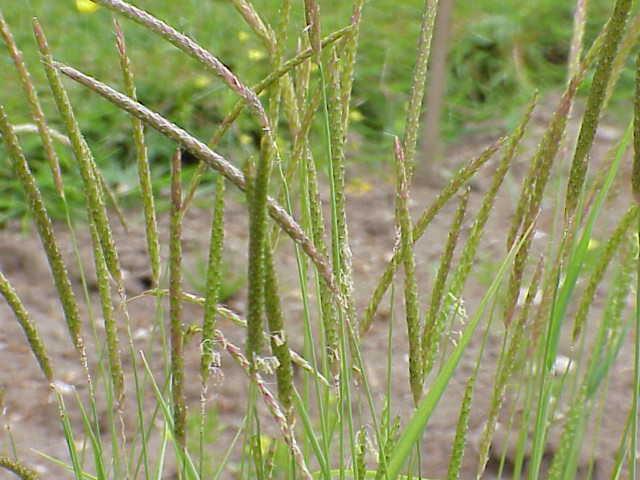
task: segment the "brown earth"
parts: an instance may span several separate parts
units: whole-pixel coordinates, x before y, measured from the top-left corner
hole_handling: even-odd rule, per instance
[[[66,461],[67,452],[55,403],[7,305],[0,301],[0,384],[5,390],[3,415],[0,419],[7,429],[0,437],[0,454],[10,454],[13,441],[20,457],[41,472],[43,478],[64,478],[66,474],[52,463],[34,452],[39,451]],[[33,229],[13,224],[0,233],[0,270],[10,279],[29,310],[46,343],[61,385],[74,386],[83,398],[86,394],[86,382],[66,333],[47,264]],[[350,171],[349,215],[357,304],[362,309],[394,246],[394,190],[391,171],[384,168],[369,169],[355,168]],[[543,107],[535,115],[533,127],[500,192],[477,257],[474,272],[464,292],[466,310],[472,315],[505,251],[505,236],[528,161],[550,113]],[[475,365],[482,335],[476,335],[426,430],[422,452],[423,472],[432,479],[445,476],[465,382]],[[632,388],[632,338],[624,346],[610,380],[604,419],[597,446],[595,478],[606,478],[629,407]],[[246,378],[226,355],[222,361],[223,381],[210,390],[209,404],[218,411],[220,431],[214,451],[221,451],[235,434],[245,412]],[[487,411],[495,365],[502,339],[502,327],[495,321],[479,373],[470,421],[469,442],[464,461],[464,478],[474,478],[478,441]],[[144,233],[139,211],[128,212],[129,233],[114,225],[122,263],[127,272],[128,297],[136,297],[149,287],[149,273],[146,261]],[[428,305],[430,289],[455,207],[453,200],[437,217],[415,249],[422,306]],[[419,172],[413,186],[411,207],[414,218],[431,202],[448,173],[480,151],[492,138],[470,138],[448,152],[445,171]],[[362,350],[375,398],[381,407],[386,387],[385,365],[390,308],[386,299],[370,332],[362,340]],[[297,284],[296,261],[289,241],[283,240],[278,255],[284,306],[294,349],[303,349],[301,295]],[[203,271],[211,217],[204,207],[193,208],[185,218],[184,239],[186,282],[190,290],[197,288],[188,281]],[[226,209],[226,255],[230,273],[241,277],[246,268],[247,225],[245,205],[232,193]],[[393,409],[406,421],[413,410],[407,376],[407,339],[400,308],[395,316],[393,343]],[[147,297],[129,303],[136,349],[142,349],[157,369],[162,348],[154,329],[155,304],[153,299]],[[628,185],[629,165],[627,161],[600,221],[597,236],[604,239],[631,200]],[[199,409],[198,347],[194,340],[187,347],[187,395],[192,413]],[[621,133],[619,128],[602,126],[592,157],[593,164],[600,164],[608,148]],[[476,211],[494,169],[491,163],[472,181],[471,210]],[[86,266],[92,264],[88,233],[78,225],[79,250]],[[59,242],[70,265],[74,265],[71,238],[63,225],[59,225]],[[569,160],[565,159],[555,170],[549,189],[563,189]],[[242,287],[226,302],[242,316],[245,312],[245,291]],[[547,203],[538,227],[540,232],[551,234],[552,205]],[[219,326],[233,340],[242,346],[242,332],[225,320]],[[184,318],[186,323],[200,322],[200,307],[185,305]],[[129,438],[137,430],[133,407],[123,418]],[[87,273],[94,314],[99,318],[96,287],[91,272]],[[600,288],[590,319],[597,321],[606,290]],[[499,428],[493,450],[500,453],[509,440]],[[78,298],[82,298],[81,278],[78,270],[70,267]],[[71,388],[63,397],[71,413],[78,410]],[[90,325],[85,326],[89,352],[100,350],[91,342]],[[534,249],[541,251],[546,246],[544,236],[538,234]],[[81,418],[74,412],[72,422],[77,432],[81,432]],[[161,218],[161,232],[166,241],[168,227],[166,218]],[[571,358],[572,348],[564,341],[561,352]],[[462,237],[466,236],[473,217],[468,214]],[[133,397],[131,374],[127,378],[129,400]],[[131,372],[131,357],[124,355],[126,369]],[[100,414],[108,425],[106,412],[102,404]],[[496,478],[491,467],[484,478]],[[555,448],[553,434],[549,454]],[[98,336],[103,333],[98,319]]]

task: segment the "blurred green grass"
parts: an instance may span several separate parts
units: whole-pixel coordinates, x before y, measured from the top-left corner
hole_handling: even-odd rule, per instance
[[[442,130],[445,141],[452,142],[471,132],[499,130],[510,127],[535,87],[544,92],[564,84],[573,19],[573,1],[542,0],[523,2],[516,0],[456,1],[449,52],[448,76]],[[358,161],[386,161],[392,135],[401,135],[413,66],[422,0],[370,0],[366,5],[353,98],[353,122],[358,141],[352,142]],[[62,129],[56,117],[31,35],[31,17],[40,17],[56,57],[120,88],[121,80],[113,38],[111,13],[103,9],[91,14],[77,12],[74,0],[1,0],[0,5],[36,81],[51,126]],[[156,42],[147,32],[128,21],[122,20],[137,81],[138,94],[141,101],[206,140],[236,99],[217,79],[205,75],[201,68],[170,45]],[[247,83],[252,85],[268,72],[266,52],[228,0],[183,0],[179,2],[141,0],[134,3],[169,21],[212,51]],[[125,202],[136,193],[134,153],[127,119],[123,114],[93,94],[68,83],[79,121],[106,178]],[[0,103],[5,105],[14,124],[31,122],[11,63],[3,44],[0,48]],[[0,221],[21,215],[24,203],[13,184],[7,162],[0,162]],[[246,115],[237,123],[218,149],[226,152],[251,153],[258,128]],[[157,188],[164,188],[172,144],[149,131],[148,140]],[[55,196],[36,136],[24,136],[24,145],[47,199]],[[345,25],[350,19],[351,1],[327,0],[322,3],[325,33]],[[588,46],[608,15],[608,0],[591,0],[585,41]],[[287,55],[292,55],[303,24],[301,7],[295,2]],[[268,22],[276,24],[279,0],[255,0],[254,4]],[[624,73],[618,97],[632,90],[631,68]],[[66,178],[75,175],[66,151],[59,149],[66,166]],[[71,199],[81,196],[71,179],[66,181]]]

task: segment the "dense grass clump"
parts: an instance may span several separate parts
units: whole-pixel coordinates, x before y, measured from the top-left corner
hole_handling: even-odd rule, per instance
[[[48,170],[33,173],[31,151],[23,147],[11,115],[0,104],[0,132],[12,180],[19,187],[49,265],[85,390],[69,403],[45,337],[7,275],[0,272],[0,293],[15,316],[58,409],[69,457],[48,459],[76,479],[163,478],[176,471],[177,478],[362,479],[435,478],[422,452],[430,440],[429,424],[443,398],[455,391],[456,381],[464,374],[446,478],[482,478],[492,457],[503,476],[508,454],[512,478],[592,478],[608,386],[625,343],[633,336],[634,360],[626,420],[610,477],[636,476],[640,363],[640,275],[637,279],[640,172],[640,76],[636,83],[635,116],[598,169],[589,168],[596,132],[638,36],[638,14],[631,0],[616,0],[598,34],[589,21],[600,5],[577,0],[568,52],[547,52],[568,80],[537,145],[530,153],[523,148],[540,95],[535,94],[508,133],[484,148],[454,173],[414,221],[412,194],[421,165],[420,128],[439,1],[425,0],[411,47],[398,40],[413,60],[405,104],[390,94],[387,102],[401,111],[393,143],[377,142],[378,154],[394,160],[396,242],[369,294],[357,280],[353,259],[357,224],[348,208],[349,167],[359,152],[349,149],[355,122],[376,117],[359,103],[358,67],[367,64],[368,3],[358,0],[328,17],[318,0],[270,2],[230,1],[237,14],[230,24],[262,49],[246,48],[250,57],[265,54],[262,80],[223,59],[216,45],[197,43],[179,18],[145,10],[125,0],[78,1],[78,9],[97,14],[86,22],[101,22],[113,13],[115,72],[104,81],[62,61],[44,33],[55,17],[32,20],[40,63],[26,64],[7,22],[0,15],[0,31],[26,100],[33,132],[38,134]],[[126,143],[133,153],[150,276],[143,297],[154,303],[153,340],[145,344],[132,333],[131,299],[113,222],[128,223],[92,149],[96,135],[109,137],[109,129],[98,123],[85,133],[75,111],[76,95],[109,104],[132,135]],[[203,124],[215,131],[206,144],[177,111],[164,108],[140,86],[164,82],[148,78],[149,63],[169,44],[207,84],[214,81],[223,99]],[[240,199],[247,212],[246,319],[223,303],[227,256],[227,201]],[[230,359],[242,374],[244,413],[230,442],[221,442],[211,425],[216,419],[208,406],[228,368],[221,359]],[[208,209],[206,265],[200,273],[201,297],[186,291],[185,222],[196,201]],[[501,248],[491,252],[495,268],[471,302],[468,286],[475,280],[490,219],[506,182],[515,193],[508,223],[491,232]],[[457,201],[429,284],[422,281],[420,240],[454,197]],[[51,209],[59,207],[81,278],[83,298],[74,293]],[[390,301],[387,351],[371,351],[368,344],[382,303]],[[481,377],[486,368],[494,370],[479,434],[470,431]],[[26,479],[38,478],[17,449],[0,452],[0,468]],[[78,245],[78,232],[87,229],[97,290],[94,302]],[[199,111],[203,96],[180,96],[181,78],[162,87],[176,93],[178,110]],[[295,296],[302,309],[293,315],[281,283],[285,268],[294,268]],[[574,147],[568,129],[580,88],[588,93]],[[224,148],[247,125],[256,136],[253,149]],[[472,185],[498,156],[476,207]],[[152,160],[148,141],[154,134],[171,149]],[[509,177],[519,153],[524,153],[526,167],[521,183]],[[49,116],[39,101],[47,85],[57,113]],[[552,224],[544,247],[535,244],[543,217]],[[392,351],[399,346],[407,357],[405,383],[395,377],[402,358]],[[495,434],[505,429],[513,447],[498,452]],[[155,170],[169,172],[168,192],[154,185]],[[68,177],[77,174],[75,188],[85,207],[70,201]],[[603,212],[616,195],[627,203],[623,212]],[[53,185],[54,200],[43,195],[42,175]],[[186,314],[186,303],[202,306],[201,318]],[[635,315],[631,315],[626,297],[636,289]],[[571,359],[562,364],[561,342],[568,342]],[[398,390],[410,396],[413,409],[403,408]],[[162,243],[160,223],[168,216],[168,239]],[[119,20],[139,25],[131,38]],[[372,370],[386,372],[384,381],[372,382]],[[188,394],[193,383],[199,387],[199,404]],[[286,247],[296,262],[278,262]],[[524,61],[521,38],[513,50]],[[595,238],[610,229],[599,249]],[[476,87],[474,97],[493,102]],[[624,163],[633,146],[633,166]],[[187,158],[197,164],[187,175]],[[495,362],[485,352],[494,347]]]

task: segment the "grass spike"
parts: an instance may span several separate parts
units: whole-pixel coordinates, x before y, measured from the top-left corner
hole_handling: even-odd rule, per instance
[[[154,198],[148,152],[145,140],[144,125],[140,119],[133,116],[131,118],[133,137],[135,147],[138,172],[138,179],[142,197],[145,222],[145,233],[147,240],[147,248],[150,261],[153,282],[157,287],[160,277],[160,251]],[[134,100],[137,99],[134,75],[130,60],[127,53],[125,36],[118,21],[114,18],[113,20],[117,46],[123,78],[125,94]]]
[[[12,310],[26,337],[31,350],[35,357],[44,375],[49,383],[53,382],[54,375],[50,360],[41,337],[36,326],[31,319],[29,314],[17,293],[6,277],[0,271],[0,293]]]
[[[578,200],[581,194],[587,170],[588,156],[591,149],[600,117],[601,109],[606,93],[607,86],[611,75],[611,69],[618,47],[623,35],[628,14],[632,4],[632,0],[616,0],[615,5],[605,32],[605,37],[587,101],[572,163],[567,189],[565,208],[565,219],[573,216],[578,205]]]
[[[483,150],[481,154],[459,169],[449,182],[441,191],[429,207],[425,209],[413,227],[413,243],[417,242],[422,236],[436,215],[459,189],[467,183],[483,165],[487,163],[505,142],[506,138],[501,138]],[[393,277],[401,262],[400,250],[396,247],[390,260],[375,287],[366,309],[360,321],[360,333],[364,334],[368,331],[372,324],[379,305],[384,295],[392,282]]]
[[[182,224],[181,205],[182,199],[181,176],[181,151],[177,149],[171,160],[171,191],[169,247],[169,294],[171,353],[171,383],[174,430],[175,437],[179,448],[184,449],[186,444],[186,411],[184,391],[184,354],[183,350],[184,340],[182,321],[182,303],[181,299],[182,285]]]
[[[0,106],[0,131],[11,161],[12,166],[17,178],[20,182],[28,200],[28,205],[37,228],[40,239],[53,275],[55,284],[64,313],[68,329],[74,346],[79,353],[84,357],[84,344],[81,333],[81,322],[76,298],[72,288],[67,269],[59,249],[51,220],[48,214],[39,190],[17,138],[2,106]]]
[[[415,157],[417,141],[422,113],[422,107],[424,96],[425,86],[427,82],[427,71],[436,16],[438,9],[439,0],[425,0],[422,16],[421,29],[418,44],[418,48],[412,81],[411,91],[405,124],[405,131],[403,141],[403,149],[407,164],[407,168],[408,180],[411,181],[415,167]]]
[[[0,33],[7,47],[16,68],[21,84],[30,107],[32,116],[43,144],[44,152],[48,162],[54,180],[54,184],[59,197],[64,198],[64,189],[59,159],[54,146],[53,141],[52,134],[48,126],[35,88],[21,52],[16,44],[12,34],[0,10]]]
[[[127,112],[139,118],[166,136],[174,140],[195,157],[205,162],[212,168],[220,172],[233,184],[244,191],[246,187],[245,178],[241,171],[232,165],[223,157],[213,151],[204,144],[185,131],[158,114],[98,81],[70,67],[55,61],[55,67],[63,74],[101,95]],[[331,287],[332,292],[337,292],[333,279],[332,271],[327,259],[320,255],[311,241],[292,217],[272,198],[268,197],[267,202],[270,215],[293,240],[298,243],[317,267],[320,273]]]
[[[395,143],[396,181],[396,213],[397,221],[400,232],[400,239],[403,265],[404,269],[404,284],[405,310],[409,348],[409,377],[414,403],[418,403],[422,395],[423,377],[423,358],[421,346],[419,306],[417,283],[415,276],[415,260],[412,241],[412,224],[408,206],[409,194],[407,164],[404,155],[404,151],[399,140],[396,136]]]
[[[223,175],[217,175],[216,180],[216,189],[210,236],[208,264],[206,278],[206,294],[204,304],[204,309],[202,329],[201,356],[201,376],[203,385],[206,385],[212,363],[214,359],[213,338],[218,312],[218,301],[222,278],[222,260],[224,237],[224,205],[225,183]]]
[[[58,111],[64,122],[82,178],[88,213],[96,224],[97,229],[104,254],[110,272],[118,285],[122,285],[122,274],[116,249],[108,219],[99,183],[95,177],[93,166],[94,162],[91,152],[81,132],[75,117],[73,109],[58,73],[54,67],[50,49],[42,28],[38,20],[34,18],[33,27],[42,61]]]
[[[293,373],[291,356],[284,321],[284,317],[280,302],[278,280],[271,246],[266,241],[265,250],[265,271],[266,275],[265,294],[265,309],[268,325],[272,353],[278,361],[276,372],[278,398],[289,421],[293,423]]]
[[[22,480],[38,480],[40,477],[37,472],[24,464],[18,460],[14,459],[4,456],[0,456],[0,468],[12,473]]]
[[[637,205],[632,205],[624,215],[607,241],[603,252],[597,262],[581,298],[574,322],[572,334],[573,340],[576,341],[583,329],[586,322],[589,311],[593,303],[597,287],[603,279],[605,272],[619,247],[626,237],[629,228],[637,222],[640,209]]]
[[[432,292],[430,305],[425,320],[422,333],[422,343],[421,341],[424,371],[423,374],[429,370],[428,363],[430,356],[428,352],[434,348],[430,342],[435,338],[434,325],[439,316],[441,306],[446,293],[445,291],[446,281],[448,277],[454,252],[463,223],[464,217],[467,209],[470,192],[470,188],[468,186],[460,196],[459,204],[449,231],[444,251],[441,257]]]

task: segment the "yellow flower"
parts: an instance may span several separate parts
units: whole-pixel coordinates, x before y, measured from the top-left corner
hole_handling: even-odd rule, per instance
[[[81,13],[87,13],[87,14],[95,12],[99,7],[99,5],[90,0],[77,0],[75,1],[76,9]]]
[[[240,134],[239,139],[240,144],[244,145],[248,145],[252,142],[252,138],[250,135],[246,134],[242,133],[244,134]]]
[[[249,34],[245,31],[239,31],[238,34],[238,39],[239,41],[244,43],[245,42],[249,39]]]
[[[248,56],[250,60],[254,61],[258,61],[263,59],[267,56],[266,55],[262,50],[254,49],[250,49],[248,52]]]
[[[364,119],[364,115],[358,110],[354,109],[352,109],[349,114],[349,118],[354,122],[359,122],[363,120]]]

